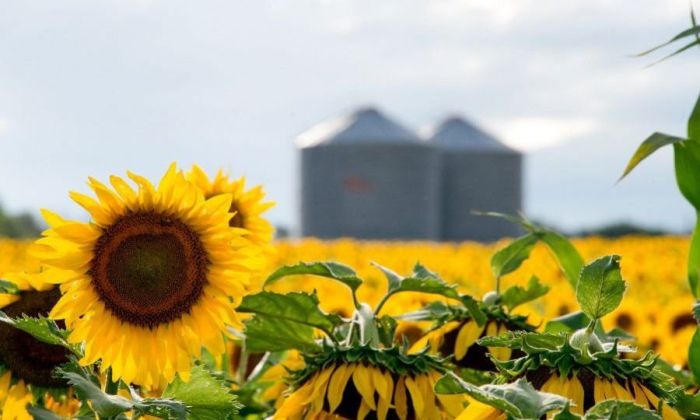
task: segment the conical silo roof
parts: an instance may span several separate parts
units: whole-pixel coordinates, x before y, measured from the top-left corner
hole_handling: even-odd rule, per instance
[[[297,137],[297,145],[303,148],[323,144],[391,143],[415,143],[422,142],[418,136],[408,129],[386,116],[375,108],[371,107],[365,107],[348,114],[319,123]]]
[[[453,116],[446,119],[441,123],[433,128],[428,134],[429,141],[442,148],[454,150],[471,150],[477,152],[498,152],[514,154],[520,153],[502,143],[494,137],[482,130],[463,118],[458,116]]]

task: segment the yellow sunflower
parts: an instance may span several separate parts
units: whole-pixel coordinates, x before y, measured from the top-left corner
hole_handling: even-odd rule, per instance
[[[64,322],[70,331],[69,342],[84,343],[84,356],[80,362],[86,365],[101,360],[100,367],[104,373],[111,367],[112,377],[149,388],[162,388],[177,375],[188,381],[193,357],[199,357],[203,347],[218,357],[225,351],[224,332],[226,325],[239,325],[234,307],[244,292],[252,272],[261,266],[259,248],[246,239],[244,230],[230,227],[231,194],[223,194],[207,199],[173,163],[156,187],[144,177],[129,172],[128,176],[139,187],[135,190],[122,177],[110,176],[111,188],[91,177],[88,182],[98,199],[74,192],[69,196],[91,214],[91,222],[68,221],[49,211],[42,211],[49,228],[37,242],[36,254],[47,268],[38,275],[44,281],[61,284],[62,296],[49,315]]]
[[[221,194],[231,194],[232,197],[230,211],[233,215],[229,222],[231,227],[240,228],[247,230],[245,236],[250,240],[267,251],[273,250],[270,244],[274,234],[274,227],[261,215],[272,207],[275,203],[263,201],[266,196],[261,186],[256,186],[246,191],[245,184],[245,178],[231,179],[220,169],[212,180],[199,166],[194,165],[187,176],[203,193],[206,199]]]
[[[495,365],[487,356],[487,352],[499,360],[508,360],[511,356],[510,348],[496,347],[485,348],[476,344],[477,340],[485,336],[496,336],[511,330],[506,324],[500,321],[490,321],[480,327],[474,320],[469,319],[465,321],[457,321],[449,322],[437,329],[428,333],[411,347],[410,353],[416,353],[428,346],[432,354],[453,355],[455,362],[458,366],[481,370],[495,371]]]
[[[65,348],[40,342],[30,335],[5,323],[0,323],[0,397],[0,411],[3,419],[32,419],[26,408],[27,404],[43,406],[60,415],[70,416],[76,413],[80,402],[72,397],[72,391],[63,380],[55,378],[52,374],[53,369],[68,361],[68,352]],[[33,317],[46,316],[61,296],[57,286],[34,281],[31,285],[27,280],[27,275],[19,274],[6,274],[5,279],[15,284],[19,290],[19,294],[0,294],[0,307],[9,317],[16,318],[25,315]],[[46,390],[43,395],[36,396],[36,390]]]
[[[386,368],[363,363],[336,363],[316,372],[297,389],[285,398],[273,418],[278,419],[330,418],[334,415],[344,418],[352,418],[363,419],[367,417],[383,420],[387,418],[410,419],[436,419],[451,418],[462,412],[464,397],[460,395],[443,395],[434,393],[435,382],[442,376],[437,370],[413,375],[400,375],[390,372]]]
[[[682,419],[677,413],[666,405],[661,403],[661,399],[641,381],[635,378],[619,378],[611,379],[598,376],[588,370],[582,369],[577,373],[573,373],[567,376],[561,375],[557,372],[552,372],[538,375],[535,370],[528,375],[532,380],[535,387],[544,392],[565,396],[576,404],[570,408],[573,413],[582,414],[594,405],[609,399],[614,399],[624,401],[631,401],[643,407],[656,410],[661,407],[663,419]]]

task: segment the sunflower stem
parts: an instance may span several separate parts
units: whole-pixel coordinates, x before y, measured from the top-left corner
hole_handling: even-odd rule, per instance
[[[241,385],[245,382],[248,363],[249,358],[249,354],[246,348],[245,344],[242,344],[241,349],[238,366],[235,379],[237,383]]]

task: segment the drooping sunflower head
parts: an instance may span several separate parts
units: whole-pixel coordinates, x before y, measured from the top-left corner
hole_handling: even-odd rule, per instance
[[[293,391],[287,395],[274,415],[275,419],[313,418],[320,415],[336,415],[342,418],[352,418],[405,419],[424,418],[437,419],[454,417],[463,410],[465,398],[460,395],[443,395],[434,393],[434,387],[446,368],[444,361],[425,354],[407,356],[397,347],[381,350],[366,347],[345,349],[328,348],[321,354],[307,359],[305,369],[295,372],[293,379]]]
[[[54,377],[53,369],[68,361],[68,351],[64,347],[47,344],[38,340],[29,334],[6,323],[0,323],[0,368],[3,372],[0,376],[0,412],[9,418],[31,418],[26,409],[27,404],[35,405],[40,404],[45,406],[49,403],[66,415],[71,415],[77,410],[78,402],[69,396],[70,390],[65,381]],[[56,286],[44,284],[36,284],[40,290],[35,289],[26,281],[24,273],[9,273],[4,277],[18,287],[15,293],[0,294],[0,308],[11,318],[47,316],[60,297],[60,292]]]
[[[587,347],[581,349],[571,345],[577,340],[569,340],[568,335],[561,335],[518,332],[499,337],[484,339],[482,343],[492,345],[505,345],[512,349],[519,349],[524,355],[519,358],[504,362],[494,361],[507,380],[526,378],[535,388],[544,392],[565,396],[576,404],[570,408],[572,412],[582,414],[597,404],[609,399],[634,402],[640,406],[654,410],[663,409],[664,418],[680,418],[668,405],[674,402],[678,389],[669,377],[656,368],[657,356],[650,352],[640,359],[629,359],[620,357],[621,352],[633,351],[614,342],[602,344],[600,350],[591,352]]]
[[[172,164],[157,186],[145,178],[132,173],[127,174],[138,188],[133,187],[120,177],[109,177],[112,188],[90,177],[89,184],[98,199],[72,192],[70,197],[87,210],[91,218],[89,223],[66,220],[49,211],[42,212],[50,227],[37,242],[36,254],[47,268],[36,276],[45,281],[61,284],[62,296],[51,312],[51,318],[63,320],[70,331],[69,342],[84,343],[84,356],[80,363],[89,364],[101,359],[101,370],[111,367],[113,377],[149,388],[165,386],[178,372],[185,381],[189,376],[191,357],[198,357],[203,346],[216,356],[224,352],[224,326],[238,324],[233,306],[243,295],[251,273],[260,266],[258,247],[245,237],[241,231],[230,227],[231,194],[219,194],[209,199]]]
[[[477,340],[484,337],[497,336],[508,331],[534,331],[535,327],[529,324],[526,317],[506,313],[498,308],[490,308],[484,312],[485,319],[480,323],[462,311],[457,311],[450,321],[427,333],[411,347],[411,352],[415,353],[427,347],[432,353],[444,356],[453,356],[455,364],[460,367],[480,371],[496,371],[496,367],[491,358],[492,357],[498,360],[508,360],[513,356],[518,357],[524,354],[517,350],[513,352],[509,348],[499,347],[484,347],[477,344]]]
[[[192,181],[203,193],[206,199],[221,194],[231,194],[231,204],[230,211],[233,215],[229,222],[230,227],[245,229],[245,236],[253,242],[262,247],[267,251],[273,251],[269,244],[274,234],[274,228],[262,215],[275,204],[265,201],[265,193],[260,185],[246,190],[245,178],[231,179],[221,170],[211,179],[199,166],[194,165],[187,175],[188,179]]]

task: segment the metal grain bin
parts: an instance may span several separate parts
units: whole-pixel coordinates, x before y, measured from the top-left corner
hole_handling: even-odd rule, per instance
[[[522,155],[460,117],[450,117],[436,127],[429,136],[430,143],[435,145],[439,151],[440,159],[442,210],[440,239],[448,241],[459,241],[466,240],[489,241],[519,234],[519,228],[509,222],[496,218],[472,215],[472,211],[494,211],[512,214],[522,209]]]
[[[351,237],[365,239],[437,239],[439,227],[439,186],[436,151],[413,133],[372,108],[364,108],[352,113],[317,125],[299,136],[297,141],[301,151],[301,235],[323,238]]]

